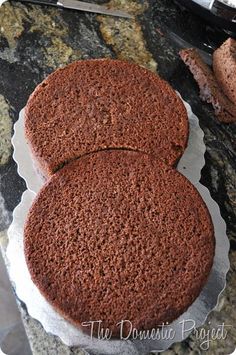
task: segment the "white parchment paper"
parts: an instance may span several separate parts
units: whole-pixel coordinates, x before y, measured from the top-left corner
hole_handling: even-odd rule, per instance
[[[13,213],[13,221],[8,231],[9,241],[7,255],[10,265],[9,269],[10,277],[15,285],[17,295],[27,306],[29,314],[40,322],[46,331],[60,337],[63,342],[69,346],[77,346],[95,354],[113,355],[124,354],[128,355],[145,354],[151,351],[162,351],[168,349],[173,343],[181,341],[191,333],[182,331],[182,321],[190,319],[194,321],[196,328],[203,324],[207,316],[217,303],[218,297],[225,286],[226,275],[229,268],[228,254],[229,250],[229,242],[226,233],[226,226],[217,204],[211,197],[208,189],[199,183],[201,172],[204,162],[205,146],[203,140],[204,132],[200,129],[197,117],[193,114],[189,105],[185,103],[188,113],[190,128],[190,135],[187,149],[179,162],[177,169],[195,185],[209,209],[213,221],[216,240],[216,250],[213,267],[206,285],[200,295],[184,314],[165,329],[173,329],[175,335],[173,339],[139,340],[102,340],[91,338],[62,318],[47,302],[33,283],[26,265],[23,248],[23,230],[25,218],[35,196],[43,183],[35,168],[24,137],[24,128],[23,111],[14,127],[15,131],[13,139],[14,151],[14,158],[17,162],[19,174],[25,179],[28,189],[22,196],[21,202],[15,209]]]

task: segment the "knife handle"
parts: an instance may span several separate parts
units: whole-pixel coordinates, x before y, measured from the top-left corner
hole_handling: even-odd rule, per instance
[[[212,9],[212,11],[214,14],[234,23],[236,30],[236,8],[228,5],[227,4],[217,0],[215,0],[214,5]]]

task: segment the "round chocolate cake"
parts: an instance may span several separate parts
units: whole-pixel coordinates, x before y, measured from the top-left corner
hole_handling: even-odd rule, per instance
[[[146,154],[128,151],[105,151],[88,155],[67,165],[52,176],[39,193],[29,212],[24,231],[24,245],[26,261],[33,281],[52,306],[68,320],[86,331],[82,324],[94,320],[103,320],[102,327],[108,327],[114,336],[119,336],[119,328],[116,324],[122,320],[129,320],[136,329],[149,329],[174,320],[188,308],[199,294],[207,280],[213,262],[215,242],[212,222],[205,204],[197,191],[188,180],[174,169]],[[129,329],[124,328],[123,335],[129,333]]]
[[[107,59],[87,60],[75,62],[62,69],[58,69],[40,84],[30,97],[25,110],[25,120],[26,138],[37,161],[45,176],[49,176],[66,163],[85,154],[109,148],[121,148],[153,154],[160,159],[170,165],[174,165],[182,155],[188,141],[188,120],[186,110],[181,100],[167,82],[151,72],[137,65],[122,61]]]

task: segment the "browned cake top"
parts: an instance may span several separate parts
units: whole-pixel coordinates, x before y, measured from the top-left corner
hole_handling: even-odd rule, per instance
[[[186,110],[182,102],[171,87],[167,83],[151,72],[137,65],[117,60],[103,59],[101,60],[88,60],[75,62],[62,69],[57,70],[39,85],[31,96],[26,106],[25,119],[26,136],[36,159],[46,175],[50,175],[58,169],[62,164],[87,153],[110,148],[125,148],[154,154],[171,165],[177,162],[186,147],[188,136],[188,123]]]
[[[217,49],[213,54],[213,69],[217,80],[219,84],[224,92],[232,102],[236,105],[236,41],[232,38],[230,38],[222,44],[222,46]]]
[[[212,224],[207,208],[197,191],[186,178],[173,169],[142,153],[123,151],[105,151],[86,156],[69,164],[54,175],[43,188],[36,199],[30,211],[25,225],[24,242],[26,261],[33,281],[48,301],[67,319],[78,326],[83,322],[93,320],[104,320],[103,325],[108,327],[113,331],[113,335],[117,335],[116,323],[124,319],[132,321],[134,327],[148,329],[174,319],[184,312],[199,294],[206,281],[212,265],[215,245]]]

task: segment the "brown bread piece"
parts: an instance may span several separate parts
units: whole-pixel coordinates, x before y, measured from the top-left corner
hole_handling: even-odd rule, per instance
[[[236,105],[236,40],[230,38],[223,43],[221,47],[216,50],[213,54],[213,70],[216,78],[220,86],[224,92],[227,97]]]
[[[53,175],[39,193],[29,212],[24,231],[24,246],[26,261],[33,281],[51,305],[67,319],[80,328],[82,322],[102,319],[104,327],[109,327],[113,332],[113,336],[117,336],[119,330],[116,323],[128,318],[137,329],[149,329],[175,319],[189,307],[199,294],[206,282],[213,263],[215,243],[212,223],[206,206],[196,189],[188,180],[174,169],[148,155],[136,152],[115,150],[90,154],[69,164]]]
[[[211,103],[215,111],[215,114],[220,121],[226,123],[236,122],[236,106],[225,95],[221,89],[212,71],[208,65],[204,62],[199,54],[196,49],[191,48],[189,49],[185,49],[180,51],[180,57],[189,68],[194,77],[198,84],[200,89],[200,98],[204,101]]]
[[[62,69],[58,69],[39,85],[30,97],[25,110],[25,124],[26,136],[34,156],[46,176],[52,174],[65,163],[88,153],[109,148],[123,148],[153,154],[171,165],[175,164],[184,152],[188,138],[188,120],[186,110],[181,100],[170,86],[153,73],[137,65],[122,61],[107,59],[98,60],[87,60],[75,62]]]

